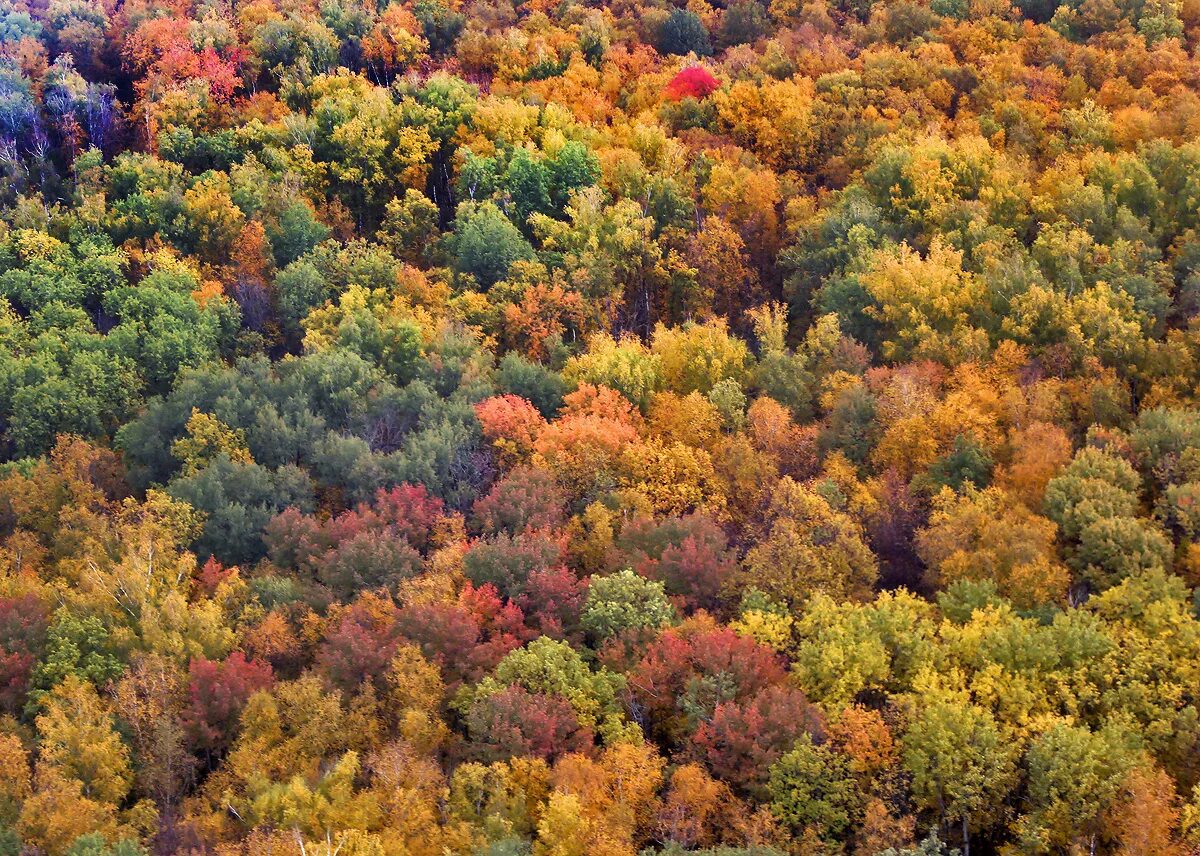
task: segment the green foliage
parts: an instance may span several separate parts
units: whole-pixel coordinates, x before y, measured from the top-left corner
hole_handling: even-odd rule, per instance
[[[492,202],[484,202],[478,205],[464,203],[459,209],[455,219],[455,230],[450,243],[455,259],[455,269],[458,273],[471,275],[482,288],[489,288],[507,275],[512,264],[517,261],[532,259],[533,248],[506,216]]]
[[[933,702],[910,721],[903,741],[905,762],[913,777],[913,793],[924,806],[939,813],[944,822],[961,824],[964,829],[986,828],[998,820],[985,808],[1001,801],[1016,783],[1015,748],[1003,738],[993,719],[986,711],[952,702]]]
[[[659,28],[657,46],[660,52],[671,54],[684,55],[693,53],[703,57],[712,53],[708,32],[696,14],[688,10],[676,8]]]
[[[145,856],[149,852],[134,840],[122,839],[113,844],[109,844],[102,835],[95,833],[78,837],[66,852],[66,856]]]
[[[586,631],[602,641],[625,631],[656,630],[672,622],[676,613],[666,596],[663,584],[642,578],[628,568],[611,575],[592,579],[581,617],[581,624]]]
[[[102,620],[96,616],[78,615],[64,609],[58,612],[48,631],[45,654],[34,669],[31,682],[34,690],[31,696],[31,704],[36,704],[44,694],[72,675],[98,686],[103,686],[120,676],[126,667],[111,640],[109,631]]]
[[[153,852],[560,856],[999,853],[1181,856],[1200,848],[1200,671],[1200,146],[1196,141],[1199,19],[1195,0],[984,3],[744,0],[713,4],[382,2],[141,4],[0,0],[0,703],[0,854],[135,856]]]
[[[798,832],[811,828],[828,840],[839,840],[857,819],[861,806],[861,797],[851,774],[848,759],[827,747],[814,745],[806,734],[771,767],[769,787],[772,811],[779,820]]]

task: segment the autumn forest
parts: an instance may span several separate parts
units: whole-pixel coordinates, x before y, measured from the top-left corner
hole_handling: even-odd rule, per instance
[[[1200,852],[1200,0],[0,0],[0,856],[1197,856]]]

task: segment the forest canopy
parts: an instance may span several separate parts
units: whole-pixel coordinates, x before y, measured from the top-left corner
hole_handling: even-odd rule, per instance
[[[1195,856],[1200,842],[1200,1],[1169,0],[0,0],[0,856],[1040,856]]]

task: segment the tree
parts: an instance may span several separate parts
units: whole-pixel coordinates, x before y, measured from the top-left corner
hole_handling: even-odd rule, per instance
[[[139,791],[152,797],[157,805],[170,808],[190,786],[196,762],[187,749],[180,716],[185,696],[184,674],[177,664],[158,654],[151,654],[137,658],[113,690],[113,706],[121,724],[130,736],[136,761],[134,765],[135,781]]]
[[[510,597],[520,594],[530,576],[537,572],[551,569],[559,563],[561,546],[546,533],[528,532],[514,536],[500,535],[493,538],[474,542],[463,557],[463,571],[467,578],[477,586],[492,585],[501,593]]]
[[[28,754],[17,735],[8,734],[0,738],[0,755],[5,763],[5,770],[0,781],[0,822],[9,829],[19,818],[22,805],[32,794],[32,779]]]
[[[458,701],[455,705],[469,705],[513,687],[519,687],[530,693],[545,695],[565,700],[570,704],[581,726],[593,730],[607,741],[613,741],[625,733],[627,727],[618,704],[618,694],[624,687],[624,678],[603,668],[592,672],[577,652],[566,643],[540,637],[524,647],[510,653],[498,664],[491,674]]]
[[[395,5],[385,9],[372,30],[362,41],[363,52],[373,76],[382,85],[389,85],[393,75],[411,65],[424,55],[428,47],[422,27],[412,12],[403,6]]]
[[[608,406],[614,403],[594,387],[584,387],[566,398],[592,393],[597,402],[603,401],[605,406],[576,413],[568,411],[541,431],[535,443],[535,464],[549,469],[573,501],[592,500],[600,492],[612,489],[617,483],[619,457],[637,437],[637,430],[629,413]]]
[[[680,55],[695,54],[701,56],[706,56],[712,53],[708,33],[700,19],[691,10],[675,9],[661,26],[658,34],[657,47],[663,53]]]
[[[924,259],[905,244],[894,250],[881,250],[874,257],[871,269],[863,278],[865,288],[877,304],[867,311],[884,325],[882,353],[889,360],[902,361],[914,358],[925,358],[948,362],[956,362],[985,354],[988,347],[987,335],[978,322],[972,323],[985,304],[981,283],[973,274],[963,271],[961,254],[936,239]]]
[[[240,716],[251,696],[257,692],[270,689],[273,682],[272,670],[268,664],[255,660],[249,660],[240,652],[233,652],[224,662],[213,662],[201,657],[191,660],[188,670],[187,703],[182,712],[182,721],[191,746],[217,758],[232,743]]]
[[[17,827],[21,840],[42,848],[48,853],[65,856],[71,846],[80,838],[98,832],[116,837],[119,828],[113,806],[84,795],[82,783],[78,780],[66,777],[53,768],[38,773],[35,792],[25,803]]]
[[[395,536],[393,532],[372,532],[368,531],[349,535],[315,563],[317,578],[328,586],[341,598],[349,598],[362,591],[383,588],[393,590],[404,580],[416,576],[422,568],[422,557],[408,542]]]
[[[935,701],[916,713],[903,737],[903,758],[905,767],[913,776],[912,792],[922,806],[938,814],[944,825],[960,825],[964,855],[969,856],[971,831],[987,828],[999,820],[990,809],[1001,804],[1016,783],[1016,747],[1005,741],[991,716],[978,708],[949,701]]]
[[[664,97],[675,101],[685,98],[701,99],[707,96],[720,87],[720,83],[707,69],[699,65],[690,65],[679,71],[668,83],[663,91]]]
[[[1155,526],[1136,517],[1141,479],[1128,461],[1101,450],[1085,446],[1061,474],[1047,483],[1044,505],[1047,515],[1058,524],[1068,545],[1068,560],[1093,589],[1103,589],[1134,573],[1165,566],[1170,550],[1167,540]]]
[[[678,442],[668,443],[653,437],[643,442],[626,446],[620,458],[621,469],[620,484],[632,493],[644,499],[653,513],[675,515],[701,512],[723,517],[726,500],[710,452]]]
[[[597,640],[602,641],[627,631],[656,630],[671,623],[675,617],[675,612],[665,595],[663,585],[644,579],[628,569],[610,575],[592,579],[581,617],[581,624],[584,630]]]
[[[550,418],[558,412],[562,405],[562,399],[568,388],[566,381],[558,374],[542,364],[531,362],[515,352],[510,352],[501,359],[497,369],[496,384],[499,391],[524,398],[534,405],[543,417]]]
[[[459,274],[470,274],[483,289],[487,289],[506,276],[515,261],[533,259],[532,247],[519,231],[491,201],[478,204],[468,202],[459,207],[455,220],[455,230],[451,244],[455,260],[455,269]]]
[[[839,840],[855,820],[861,808],[861,799],[850,773],[847,759],[825,745],[815,745],[806,734],[797,740],[793,748],[770,767],[771,809],[779,819],[798,832],[812,829],[828,840]]]
[[[250,563],[267,553],[260,532],[274,514],[292,506],[306,510],[311,507],[311,481],[306,471],[292,465],[273,470],[254,463],[238,463],[220,453],[209,466],[192,476],[184,476],[172,482],[168,489],[171,495],[205,514],[204,530],[193,546],[202,558],[211,555],[228,564]]]
[[[734,807],[734,799],[727,787],[711,778],[701,765],[686,764],[677,767],[671,775],[670,784],[657,819],[657,824],[663,838],[681,847],[691,849],[708,845],[715,839],[728,819],[724,816]]]
[[[601,842],[601,852],[628,852],[644,841],[644,833],[655,814],[658,804],[656,795],[662,781],[664,761],[651,743],[623,741],[608,747],[594,759],[578,754],[564,756],[554,766],[550,778],[556,792],[578,797],[580,814],[590,822],[596,841]]]
[[[493,446],[501,463],[508,466],[527,461],[534,449],[535,442],[547,422],[529,401],[516,395],[508,394],[485,399],[475,405],[475,414],[479,421],[484,436]]]
[[[147,856],[148,851],[135,840],[127,838],[123,838],[111,845],[102,834],[93,833],[76,838],[65,856]]]
[[[118,657],[105,623],[93,615],[78,615],[60,607],[47,633],[46,653],[33,671],[31,702],[39,702],[44,694],[73,676],[100,687],[119,676],[124,669],[124,664]]]
[[[718,704],[727,701],[744,701],[768,686],[781,683],[785,674],[781,660],[773,650],[726,628],[718,628],[710,621],[698,618],[663,632],[648,648],[629,676],[629,686],[639,707],[647,719],[650,732],[671,744],[682,745],[701,723],[710,719]]]
[[[1176,856],[1184,852],[1177,834],[1180,816],[1180,810],[1174,784],[1166,773],[1160,769],[1147,769],[1138,766],[1129,773],[1124,783],[1120,800],[1109,813],[1106,824],[1115,831],[1114,837],[1120,842],[1117,852],[1123,856],[1148,856],[1153,853],[1165,856]]]
[[[472,737],[472,753],[484,762],[523,757],[535,757],[550,761],[564,753],[589,751],[594,739],[591,729],[581,725],[570,701],[560,696],[529,692],[520,686],[512,686],[496,693],[477,698],[466,714],[467,730]]]
[[[566,497],[557,486],[551,474],[540,468],[525,467],[515,469],[494,484],[489,493],[476,501],[472,509],[478,525],[487,535],[504,533],[514,536],[528,530],[555,530],[565,522]]]
[[[234,463],[252,464],[253,460],[245,444],[244,432],[230,428],[211,415],[194,408],[186,426],[186,436],[176,440],[172,446],[172,454],[182,462],[182,475],[195,476],[219,455],[223,454]]]
[[[617,391],[644,411],[649,406],[652,396],[662,386],[661,358],[655,355],[636,337],[626,336],[618,341],[606,333],[601,332],[589,337],[585,351],[569,360],[562,373],[567,380],[606,387]]]
[[[959,492],[968,485],[978,488],[987,487],[991,480],[993,465],[993,460],[989,452],[978,443],[962,434],[958,434],[955,438],[953,448],[931,465],[926,475],[933,490],[946,487]]]
[[[724,531],[708,515],[695,514],[658,520],[648,517],[637,517],[624,524],[613,548],[621,555],[616,564],[626,564],[642,576],[662,582],[665,592],[673,598],[682,598],[687,606],[712,610],[717,606],[724,583],[736,571],[736,560]]]
[[[304,256],[329,236],[329,229],[316,216],[311,206],[303,200],[297,200],[287,203],[278,214],[277,223],[266,226],[265,231],[273,256],[276,267],[282,270]]]
[[[37,596],[28,594],[18,598],[14,597],[0,599],[0,705],[10,712],[19,711],[23,706],[34,666],[45,644],[50,617],[47,608]]]
[[[44,704],[45,712],[37,717],[36,724],[41,740],[40,766],[65,778],[79,783],[83,797],[114,806],[122,803],[133,783],[129,751],[114,729],[111,715],[91,685],[72,675],[48,693]]]
[[[1049,601],[1062,601],[1069,582],[1066,569],[1056,561],[1054,546],[1055,529],[1051,521],[1034,514],[997,488],[982,491],[968,489],[963,495],[955,497],[945,492],[936,498],[928,527],[917,535],[918,550],[937,584],[947,586],[959,580],[992,581],[1002,595],[1027,608]]]
[[[864,533],[852,517],[835,509],[818,493],[785,477],[779,484],[772,505],[773,520],[765,538],[746,554],[741,577],[746,583],[793,606],[801,604],[813,593],[824,592],[836,598],[867,598],[877,577],[877,561],[864,541]]]
[[[741,235],[720,217],[710,216],[705,219],[688,244],[688,262],[697,270],[696,289],[686,295],[677,311],[686,317],[694,315],[703,319],[717,312],[726,317],[736,317],[739,309],[753,302],[760,291],[758,276],[751,266]]]
[[[1056,426],[1041,422],[1031,424],[1013,435],[1009,440],[1013,450],[1011,462],[997,471],[997,485],[1004,487],[1033,510],[1040,509],[1047,483],[1071,457],[1071,445],[1066,433]]]
[[[763,6],[756,0],[744,0],[731,5],[723,16],[719,40],[723,45],[734,45],[752,43],[769,30],[769,19]]]
[[[515,758],[509,762],[498,761],[488,765],[470,762],[457,766],[450,783],[449,810],[456,816],[468,821],[476,828],[499,827],[512,835],[527,838],[536,833],[536,822],[549,794],[549,768],[543,760],[528,758]],[[518,847],[525,842],[517,839]]]
[[[358,285],[352,285],[334,301],[312,310],[303,320],[305,351],[317,353],[337,349],[360,356],[363,360],[382,369],[386,376],[398,384],[406,384],[415,378],[424,343],[421,326],[414,318],[406,300],[383,291],[370,291]]]
[[[774,781],[773,765],[785,755],[813,737],[824,737],[823,717],[799,690],[771,685],[744,702],[724,701],[715,706],[710,720],[702,722],[692,738],[693,753],[704,760],[713,773],[739,791],[761,798],[769,789],[774,795],[774,787],[768,780]],[[831,829],[827,832],[832,838],[840,837],[840,831]],[[799,824],[800,829],[809,824]]]
[[[1121,785],[1133,762],[1131,752],[1118,728],[1111,727],[1098,732],[1064,723],[1057,723],[1030,743],[1025,760],[1029,777],[1029,808],[1017,822],[1017,833],[1021,841],[1035,852],[1048,852],[1055,846],[1069,846],[1075,841],[1094,850],[1103,815],[1117,798]]]
[[[690,323],[678,328],[669,328],[660,324],[655,329],[651,344],[651,352],[660,360],[663,382],[668,389],[683,396],[695,390],[707,395],[719,382],[730,379],[744,385],[754,360],[744,342],[730,335],[725,319],[714,319],[703,324]]]

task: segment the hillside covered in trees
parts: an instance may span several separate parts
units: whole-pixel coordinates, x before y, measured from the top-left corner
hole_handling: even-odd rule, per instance
[[[0,0],[0,856],[1194,856],[1200,852],[1200,199],[1200,0],[316,0]]]

